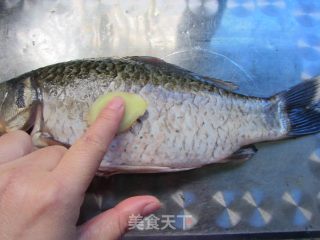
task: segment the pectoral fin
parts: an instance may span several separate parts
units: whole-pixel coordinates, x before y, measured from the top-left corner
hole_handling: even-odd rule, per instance
[[[243,147],[238,150],[235,152],[230,156],[226,159],[229,163],[229,161],[236,162],[240,162],[245,161],[250,159],[255,155],[258,150],[257,149],[254,145],[250,145]]]
[[[45,129],[43,120],[42,107],[40,104],[37,108],[36,112],[34,125],[31,133],[30,134],[32,138],[33,145],[38,148],[47,147],[47,146],[56,145],[60,145],[68,148],[71,145],[55,140],[54,138],[50,133],[50,132]]]
[[[32,139],[34,146],[38,147],[39,148],[55,145],[58,145],[63,146],[67,148],[71,147],[70,146],[69,144],[63,143],[54,139],[51,135],[50,133],[46,132],[40,132],[40,131],[32,134]]]

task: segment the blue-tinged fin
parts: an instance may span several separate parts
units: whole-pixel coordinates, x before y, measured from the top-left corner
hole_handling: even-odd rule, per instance
[[[227,158],[229,160],[227,161],[241,162],[246,161],[250,159],[255,155],[258,150],[257,149],[254,145],[248,145],[239,149]]]
[[[316,77],[316,78],[306,81],[297,85],[286,91],[279,94],[284,103],[284,109],[288,115],[289,121],[289,131],[288,136],[292,137],[310,134],[315,133],[320,131],[320,77]]]

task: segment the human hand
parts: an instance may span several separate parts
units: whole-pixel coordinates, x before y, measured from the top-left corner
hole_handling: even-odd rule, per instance
[[[116,132],[124,112],[124,104],[121,98],[115,98],[102,112],[96,121],[88,130],[69,150],[60,146],[51,146],[32,152],[32,142],[29,135],[21,131],[12,132],[0,137],[0,240],[13,239],[79,239],[83,240],[92,239],[118,239],[126,230],[128,226],[128,219],[131,214],[145,216],[160,208],[159,200],[151,196],[142,196],[132,197],[123,201],[113,208],[102,213],[81,226],[77,228],[76,224],[85,193],[100,164],[102,158]]]

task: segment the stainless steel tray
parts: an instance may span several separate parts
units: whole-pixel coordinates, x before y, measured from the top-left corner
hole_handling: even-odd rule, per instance
[[[71,1],[55,0],[2,0],[0,4],[0,80],[4,81],[24,72],[53,63],[72,59],[104,56],[147,55],[156,56],[199,73],[216,77],[237,83],[242,93],[266,96],[285,89],[305,79],[320,74],[320,1],[286,0],[185,0],[166,1],[154,0],[127,1],[121,0],[75,0]],[[206,238],[217,237],[279,237],[320,236],[320,154],[319,135],[274,143],[258,145],[258,154],[251,160],[243,164],[210,166],[197,170],[179,173],[143,175],[119,175],[108,179],[96,178],[91,185],[81,212],[80,222],[85,220],[114,205],[123,198],[138,194],[154,194],[162,200],[163,207],[154,217],[159,218],[158,227],[164,227],[165,215],[170,215],[174,228],[133,230],[127,237],[157,236]]]

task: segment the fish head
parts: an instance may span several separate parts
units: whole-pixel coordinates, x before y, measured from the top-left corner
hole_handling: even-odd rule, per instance
[[[6,82],[0,84],[0,135],[11,131],[20,129],[27,131],[32,127],[34,122],[36,109],[35,91],[31,85],[30,79],[23,80],[13,80]]]

